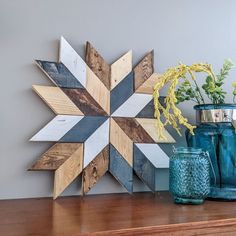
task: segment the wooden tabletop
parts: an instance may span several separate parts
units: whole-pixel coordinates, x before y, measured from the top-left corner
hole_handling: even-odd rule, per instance
[[[54,201],[50,198],[11,200],[4,200],[0,201],[0,235],[7,236],[46,235],[55,236],[97,235],[183,235],[218,235],[221,231],[221,235],[236,235],[236,202],[227,202],[207,201],[202,205],[197,206],[189,205],[177,205],[173,203],[169,193],[165,192],[155,194],[149,193],[136,193],[132,195],[126,194],[117,194],[97,195],[81,197],[62,197]]]

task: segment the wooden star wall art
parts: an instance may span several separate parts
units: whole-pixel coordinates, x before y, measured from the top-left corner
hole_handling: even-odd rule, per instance
[[[153,99],[153,86],[160,76],[154,72],[153,51],[144,56],[133,70],[132,65],[132,51],[129,51],[111,65],[106,62],[89,42],[86,43],[86,56],[84,61],[63,37],[60,38],[59,62],[36,60],[37,65],[56,86],[47,86],[33,85],[33,89],[55,113],[56,117],[31,138],[31,141],[41,141],[54,142],[55,144],[38,159],[29,170],[47,170],[54,171],[54,187],[53,198],[56,199],[75,178],[82,174],[82,194],[86,194],[99,180],[107,171],[131,194],[133,190],[133,171],[151,190],[155,192],[156,168],[168,168],[169,158],[157,143],[171,143],[176,142],[166,130],[167,140],[159,140],[156,132],[155,125]]]

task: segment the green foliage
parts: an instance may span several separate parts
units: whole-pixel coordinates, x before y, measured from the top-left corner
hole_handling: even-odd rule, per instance
[[[226,92],[223,90],[222,86],[224,83],[225,78],[226,78],[229,73],[229,72],[233,67],[234,65],[232,61],[228,59],[227,58],[224,62],[223,66],[220,71],[220,74],[217,75],[215,81],[211,76],[207,76],[205,82],[202,87],[206,94],[213,104],[217,104],[224,103],[225,96]]]
[[[224,83],[225,78],[228,76],[229,72],[234,66],[233,62],[227,58],[224,62],[219,74],[218,74],[215,79],[210,76],[206,76],[205,82],[202,86],[202,89],[213,104],[217,104],[224,103],[225,96],[226,92],[223,90],[222,86]],[[184,76],[184,81],[175,92],[175,95],[177,99],[177,104],[182,102],[191,100],[199,104],[205,103],[202,95],[201,90],[196,81],[195,79],[193,84],[192,84],[188,81],[191,81],[185,77]],[[236,95],[236,83],[234,83],[234,91],[233,93],[235,97]]]
[[[233,82],[232,85],[234,90],[233,91],[233,101],[235,104],[236,92],[236,82]]]
[[[226,92],[224,91],[223,90],[221,86],[223,85],[223,81],[221,82],[217,82],[218,81],[218,77],[216,82],[212,78],[213,77],[208,76],[206,79],[205,83],[202,87],[206,94],[213,104],[217,104],[224,103],[225,96]]]
[[[177,104],[182,102],[191,100],[195,102],[200,103],[201,97],[199,95],[198,89],[197,87],[193,88],[190,82],[185,78],[184,80],[185,80],[179,87],[175,93],[175,95],[177,99]]]

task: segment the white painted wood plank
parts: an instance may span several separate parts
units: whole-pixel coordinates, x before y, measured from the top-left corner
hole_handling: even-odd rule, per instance
[[[83,118],[83,116],[76,116],[62,115],[58,115],[52,120],[43,128],[30,139],[30,141],[57,141],[61,139],[67,132]]]
[[[84,164],[83,168],[87,167],[87,166],[102,150],[109,142],[109,119],[107,119],[89,138],[85,141],[84,146]]]
[[[63,63],[70,71],[81,84],[85,87],[86,85],[86,64],[84,61],[63,37],[61,36],[60,44],[59,61]]]
[[[140,150],[151,162],[156,168],[169,168],[169,158],[164,151],[160,148],[158,144],[148,144],[138,143],[136,144],[135,144]]]
[[[121,105],[112,115],[112,116],[123,117],[134,117],[149,103],[152,99],[152,95],[148,94],[144,94],[134,93],[133,95],[126,100],[126,102]]]

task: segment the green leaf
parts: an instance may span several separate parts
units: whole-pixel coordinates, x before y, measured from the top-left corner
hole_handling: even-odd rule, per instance
[[[212,77],[211,76],[207,76],[206,79],[206,83],[210,83],[212,81]]]

